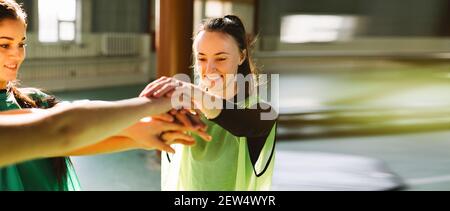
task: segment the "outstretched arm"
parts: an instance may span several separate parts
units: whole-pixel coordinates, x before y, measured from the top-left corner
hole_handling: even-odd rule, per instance
[[[142,118],[146,116],[164,113],[171,109],[170,100],[164,99],[132,98],[131,99],[113,102],[94,101],[84,104],[72,104],[56,107],[27,114],[4,114],[0,113],[0,167],[20,162],[31,159],[56,156],[98,143],[122,131],[137,122]]]

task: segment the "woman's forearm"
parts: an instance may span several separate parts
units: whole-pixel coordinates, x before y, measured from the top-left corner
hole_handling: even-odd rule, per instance
[[[64,156],[79,156],[90,155],[105,154],[126,151],[140,148],[135,141],[128,137],[122,136],[113,136],[96,144],[92,145],[64,154]]]
[[[60,106],[41,112],[33,114],[15,115],[0,115],[0,167],[10,164],[36,158],[57,156],[66,153],[97,143],[119,133],[119,132],[137,122],[143,117],[163,113],[171,109],[170,100],[166,99],[160,99],[134,98],[134,99],[112,102],[91,102],[84,104],[68,105]]]
[[[54,128],[56,133],[61,133],[65,136],[71,138],[68,142],[68,144],[63,145],[63,150],[69,151],[93,144],[92,139],[97,140],[96,143],[120,132],[124,129],[139,121],[142,117],[154,115],[166,112],[171,109],[170,101],[166,99],[154,99],[150,100],[146,98],[137,98],[135,99],[120,101],[112,103],[108,102],[90,102],[85,105],[83,105],[69,116],[65,117],[65,121],[60,121],[63,123],[58,127]]]

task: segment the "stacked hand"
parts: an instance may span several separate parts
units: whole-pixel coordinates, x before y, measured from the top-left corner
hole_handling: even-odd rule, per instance
[[[199,119],[191,114],[178,111],[171,111],[171,112],[157,116],[144,118],[139,122],[122,132],[122,135],[130,138],[136,142],[138,148],[150,150],[154,149],[171,153],[175,153],[175,150],[169,145],[174,144],[194,145],[196,140],[185,132],[195,133],[207,141],[211,140],[211,137],[204,132],[206,128],[203,123],[199,124]]]
[[[166,151],[170,153],[175,153],[175,150],[169,145],[174,144],[195,145],[195,139],[187,133],[194,133],[206,141],[211,141],[211,136],[206,133],[206,126],[200,119],[199,112],[189,109],[185,109],[181,106],[164,114],[145,118],[138,123],[129,128],[123,132],[123,135],[131,138],[138,144],[139,148],[148,149],[156,149],[162,151]],[[191,84],[187,83],[171,78],[163,77],[151,83],[144,89],[140,95],[140,97],[156,98],[171,97],[176,89],[183,89],[186,93],[196,88]]]

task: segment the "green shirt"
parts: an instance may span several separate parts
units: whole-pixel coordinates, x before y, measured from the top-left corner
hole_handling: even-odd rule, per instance
[[[247,137],[237,136],[225,129],[215,122],[204,119],[204,123],[208,126],[207,133],[213,137],[212,142],[205,142],[199,137],[195,137],[197,142],[195,146],[174,145],[176,152],[174,155],[162,153],[161,181],[162,179],[161,187],[163,191],[173,190],[202,191],[265,191],[270,190],[274,166],[274,152],[276,137],[276,123],[270,125],[268,136],[264,136],[262,151],[259,154],[257,161],[253,166],[251,159]],[[240,121],[239,117],[232,117],[233,121]]]
[[[12,165],[0,169],[0,191],[66,191],[79,190],[80,188],[78,180],[75,171],[68,158],[65,158],[67,169],[67,176],[60,182],[52,165],[51,159],[38,159]],[[13,94],[9,92],[0,92],[0,111],[21,109]],[[37,89],[23,89],[22,92],[34,99],[43,99],[48,96]]]

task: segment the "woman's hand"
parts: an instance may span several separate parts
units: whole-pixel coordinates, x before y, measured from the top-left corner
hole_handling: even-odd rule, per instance
[[[183,109],[181,110],[177,110],[173,109],[167,113],[155,116],[152,116],[153,119],[157,119],[162,121],[171,122],[178,124],[180,124],[185,127],[189,129],[189,131],[196,134],[206,141],[211,141],[212,137],[206,133],[207,126],[202,122],[200,118],[199,113],[191,110],[187,110]]]
[[[186,91],[187,93],[191,93],[195,89],[199,90],[199,88],[194,85],[174,78],[166,77],[162,77],[158,79],[147,85],[145,89],[141,92],[140,97],[157,98],[164,97],[162,96],[170,97],[173,92],[177,89],[182,89]]]
[[[173,78],[161,77],[148,85],[141,93],[140,96],[145,96],[151,98],[171,97],[182,98],[187,97],[189,101],[185,102],[184,100],[176,99],[172,99],[172,103],[177,101],[177,105],[171,105],[177,109],[182,108],[191,110],[194,109],[198,109],[209,119],[217,117],[220,113],[222,108],[222,102],[223,98],[209,93],[203,90],[199,87],[189,83]],[[177,95],[173,95],[176,91]]]
[[[164,117],[154,118],[150,117],[144,118],[139,122],[123,131],[120,135],[127,137],[131,139],[136,142],[138,148],[149,150],[156,149],[161,151],[165,151],[171,153],[175,153],[175,150],[169,145],[174,144],[194,145],[196,140],[192,137],[184,133],[184,131],[188,131],[197,133],[203,137],[208,135],[203,132],[198,131],[192,128],[186,127],[180,124],[172,122],[160,120],[161,118],[165,118],[167,120],[171,120],[166,116]]]
[[[165,151],[172,153],[176,152],[169,146],[172,144],[180,144],[191,145],[195,144],[195,140],[184,132],[187,131],[194,131],[194,129],[185,127],[180,123],[176,123],[176,118],[168,113],[149,118],[145,118],[134,125],[126,129],[120,133],[106,139],[99,143],[85,147],[63,154],[63,156],[78,156],[111,153],[137,149]],[[199,131],[195,131],[199,135],[208,141],[210,138],[205,132]]]

